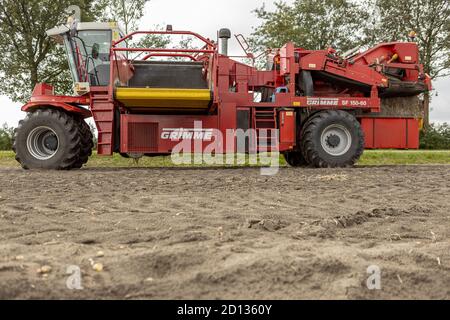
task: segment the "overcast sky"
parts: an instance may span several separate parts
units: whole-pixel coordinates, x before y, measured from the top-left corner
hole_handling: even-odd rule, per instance
[[[217,30],[223,27],[227,27],[231,29],[233,33],[241,33],[246,36],[251,34],[254,26],[257,26],[259,22],[252,11],[256,8],[261,6],[265,2],[268,9],[274,8],[273,1],[251,0],[191,0],[187,1],[183,0],[153,0],[146,6],[146,13],[141,23],[141,30],[148,29],[152,29],[154,25],[161,25],[172,24],[176,30],[191,30],[210,38],[215,39]],[[438,94],[437,98],[433,96],[431,117],[432,121],[445,122],[450,122],[450,78],[446,78],[435,82],[434,86]],[[13,103],[5,96],[0,96],[0,125],[5,122],[12,126],[16,126],[18,121],[25,116],[20,110],[21,104]],[[239,46],[233,41],[230,49],[232,54],[240,54]]]

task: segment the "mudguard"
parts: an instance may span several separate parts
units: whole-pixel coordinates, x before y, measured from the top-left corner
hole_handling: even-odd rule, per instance
[[[21,110],[25,112],[32,112],[35,110],[40,108],[51,107],[58,109],[63,109],[69,113],[73,113],[85,118],[93,117],[91,111],[81,106],[85,105],[85,106],[89,105],[89,96],[78,96],[80,97],[54,95],[54,90],[53,86],[46,84],[40,83],[35,86],[34,90],[29,102],[24,105]]]

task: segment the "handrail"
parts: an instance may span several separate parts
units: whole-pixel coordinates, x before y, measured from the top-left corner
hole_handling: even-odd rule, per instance
[[[161,52],[172,53],[176,52],[185,53],[207,53],[212,54],[216,52],[215,50],[210,50],[190,49],[171,49],[151,48],[113,48],[111,49],[115,52]]]
[[[187,54],[165,54],[151,53],[142,58],[142,61],[145,61],[153,57],[173,57],[188,58],[194,61],[198,61],[194,56]]]
[[[236,34],[235,37],[241,47],[246,55],[248,56],[246,57],[254,60],[255,59],[253,53],[248,52],[249,48],[250,50],[250,45],[245,37],[241,34]],[[244,45],[245,43],[245,47]]]
[[[153,34],[153,35],[157,34],[162,35],[188,35],[193,36],[202,41],[207,45],[215,48],[215,44],[210,40],[196,33],[189,31],[136,31],[132,33],[131,33],[117,41],[113,42],[112,46],[113,48],[124,41],[131,38],[135,35],[145,35],[145,34],[149,35]]]
[[[213,41],[202,36],[194,32],[188,31],[137,31],[131,33],[124,37],[112,43],[111,51],[115,53],[118,52],[140,52],[139,56],[144,53],[148,53],[142,60],[147,60],[153,56],[164,57],[183,57],[188,58],[194,61],[198,61],[198,56],[201,54],[207,54],[212,55],[217,53],[217,46]],[[205,43],[200,49],[178,48],[139,48],[117,47],[117,45],[131,38],[135,35],[156,35],[154,34],[165,35],[187,35],[195,37]],[[137,60],[136,56],[133,60]]]

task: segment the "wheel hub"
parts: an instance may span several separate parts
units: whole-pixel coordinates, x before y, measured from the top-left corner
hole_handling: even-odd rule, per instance
[[[49,150],[54,151],[56,150],[58,145],[58,141],[56,136],[52,134],[48,135],[44,138],[44,146]]]
[[[338,135],[332,134],[327,137],[327,141],[326,141],[328,146],[332,148],[334,148],[338,147],[341,141],[341,139]]]
[[[335,123],[329,126],[323,130],[321,137],[321,145],[324,151],[330,155],[335,157],[341,156],[345,154],[350,150],[352,143],[352,137],[349,130],[343,125]]]
[[[34,129],[30,132],[27,138],[27,148],[29,153],[36,159],[43,161],[51,159],[57,152],[59,148],[59,140],[57,135],[52,129],[48,127],[42,126]]]

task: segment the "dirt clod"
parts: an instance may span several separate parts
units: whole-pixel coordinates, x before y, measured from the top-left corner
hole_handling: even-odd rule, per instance
[[[45,265],[45,266],[40,267],[37,271],[38,274],[42,274],[44,275],[50,273],[52,271],[52,267],[50,266]]]

